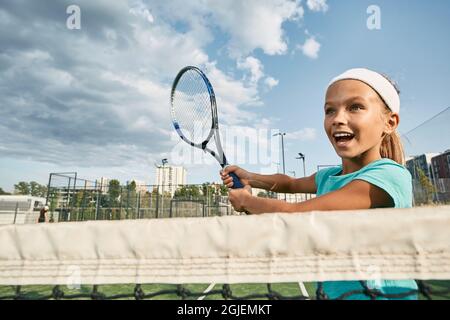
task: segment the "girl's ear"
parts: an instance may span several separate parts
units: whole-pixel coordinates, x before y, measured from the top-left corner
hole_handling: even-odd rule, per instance
[[[387,116],[387,120],[385,124],[385,129],[384,133],[388,135],[394,132],[398,126],[400,121],[399,115],[396,113],[391,113]]]

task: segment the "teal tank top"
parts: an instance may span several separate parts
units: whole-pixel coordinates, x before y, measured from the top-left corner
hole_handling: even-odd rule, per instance
[[[390,159],[383,158],[372,162],[359,170],[349,174],[341,175],[342,171],[342,165],[321,170],[316,173],[315,180],[317,188],[317,197],[339,189],[354,180],[364,180],[382,189],[389,194],[393,201],[395,208],[407,208],[412,207],[412,177],[408,170],[403,166]],[[366,283],[369,288],[378,290],[385,294],[395,294],[404,293],[413,290],[417,290],[417,283],[413,280],[380,280],[368,280]],[[363,290],[362,284],[358,281],[333,281],[331,282],[323,282],[323,287],[324,291],[330,299],[334,299],[349,291],[358,290]],[[357,294],[347,298],[351,299],[366,300],[371,298],[362,294]],[[404,300],[413,300],[417,299],[417,294],[400,299]],[[380,300],[388,300],[381,296]]]

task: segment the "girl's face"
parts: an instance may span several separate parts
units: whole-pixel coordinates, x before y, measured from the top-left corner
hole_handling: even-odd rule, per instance
[[[328,137],[337,153],[342,159],[355,159],[363,157],[368,157],[372,160],[380,158],[380,148],[384,133],[390,133],[393,131],[391,126],[387,123],[386,116],[382,113],[385,107],[384,103],[376,92],[371,87],[360,81],[356,80],[342,80],[335,83],[328,88],[326,95],[324,127]],[[397,121],[398,117],[393,120]],[[397,123],[395,123],[394,130]]]

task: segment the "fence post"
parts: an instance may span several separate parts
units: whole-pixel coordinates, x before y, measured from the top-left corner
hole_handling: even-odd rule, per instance
[[[96,184],[97,194],[96,203],[95,220],[98,220],[99,202],[99,190],[97,186],[97,181]],[[100,184],[100,190],[102,187],[102,181]]]
[[[84,221],[84,212],[86,200],[86,195],[87,181],[85,181],[83,195],[82,202],[81,206],[82,206],[81,216],[81,220]]]
[[[152,203],[153,193],[152,190],[149,194],[149,207],[151,213]]]
[[[19,202],[16,202],[16,204],[14,218],[13,224],[17,223],[16,222],[16,219],[18,211],[19,206]]]
[[[140,190],[137,195],[138,200],[137,201],[137,219],[141,219],[140,210]]]
[[[123,194],[122,186],[120,186],[120,202],[119,207],[120,205],[119,212],[119,220],[121,220],[122,214],[122,201],[123,197],[122,192]]]
[[[51,183],[52,177],[52,175],[54,174],[50,173],[49,178],[49,180],[47,188],[46,203],[44,204],[48,205],[50,190]]]
[[[128,180],[126,185],[127,189],[127,200],[126,204],[127,202],[126,214],[125,219],[129,219],[129,197],[130,193],[129,190],[130,192],[129,187],[129,183]]]
[[[206,217],[205,202],[204,201],[200,202],[202,203],[202,207],[203,215],[202,213],[203,217]]]
[[[71,189],[71,179],[73,178],[69,177],[69,180],[67,190],[66,207],[70,207],[70,203],[71,197],[70,193]]]
[[[156,208],[155,206],[156,210],[156,218],[159,218],[159,193],[157,190],[156,195]]]

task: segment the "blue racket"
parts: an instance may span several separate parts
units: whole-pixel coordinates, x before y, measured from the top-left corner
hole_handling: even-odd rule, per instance
[[[191,66],[187,66],[178,73],[173,83],[171,93],[171,112],[173,125],[179,136],[190,145],[209,153],[218,161],[222,168],[227,167],[228,163],[221,144],[218,126],[218,116],[215,96],[213,88],[210,82],[206,76],[199,68]],[[229,173],[233,180],[233,189],[243,188],[243,185],[235,173]],[[213,137],[217,152],[207,146]]]

